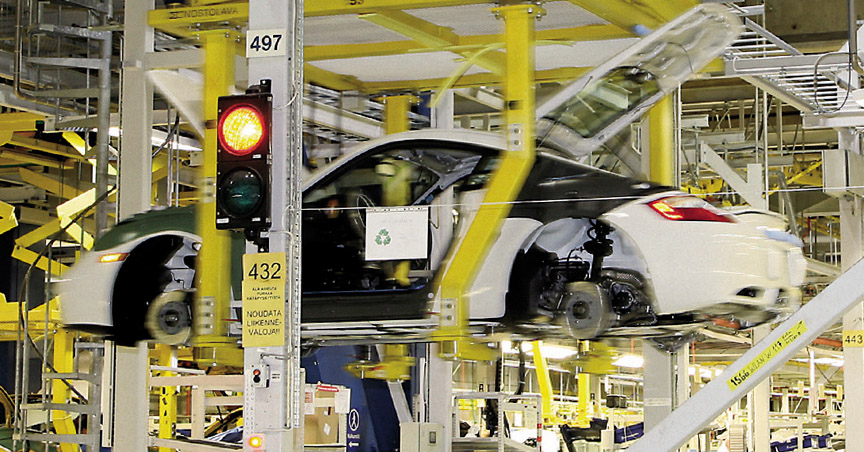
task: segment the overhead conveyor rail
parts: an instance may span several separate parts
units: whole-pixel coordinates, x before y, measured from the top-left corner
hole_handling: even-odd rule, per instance
[[[762,340],[731,365],[718,377],[714,379],[674,411],[628,450],[632,452],[655,452],[676,450],[729,407],[784,364],[799,351],[810,344],[823,332],[840,321],[844,313],[864,299],[864,260],[860,260],[839,277],[823,291],[777,327]]]

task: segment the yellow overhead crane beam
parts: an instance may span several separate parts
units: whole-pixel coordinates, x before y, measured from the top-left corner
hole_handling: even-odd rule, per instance
[[[492,9],[505,20],[507,71],[505,90],[507,102],[507,150],[502,152],[498,168],[492,172],[484,200],[466,234],[449,257],[449,262],[439,283],[440,315],[440,326],[432,335],[441,343],[442,355],[449,358],[492,360],[498,357],[494,350],[471,342],[469,326],[470,304],[467,293],[488,250],[497,237],[501,223],[509,214],[511,202],[515,199],[522,187],[535,159],[534,137],[535,109],[534,76],[535,63],[534,54],[535,18],[544,11],[535,4],[517,4]]]
[[[458,46],[461,38],[449,28],[440,26],[400,11],[381,11],[381,12],[361,14],[359,18],[368,21],[406,36],[417,42],[432,48],[450,46]],[[503,74],[505,70],[506,58],[502,52],[492,50],[476,60],[477,65],[496,74]],[[469,57],[475,52],[463,50],[452,50],[463,57]]]
[[[415,91],[426,90],[437,90],[449,80],[445,78],[437,78],[433,79],[412,80],[402,81],[362,82],[360,90],[364,92],[377,92],[397,90],[411,90]],[[568,81],[579,77],[588,72],[591,68],[587,67],[569,67],[563,68],[539,71],[534,73],[534,79],[535,83],[557,82]],[[456,82],[448,87],[453,88],[459,88],[498,85],[503,85],[507,82],[506,77],[495,74],[485,72],[476,74],[463,75]]]
[[[352,14],[374,13],[376,12],[457,6],[495,3],[488,0],[315,0],[304,3],[306,17]]]
[[[375,56],[389,56],[410,53],[445,51],[476,51],[488,46],[503,42],[503,34],[491,34],[489,35],[454,35],[458,40],[452,44],[444,44],[433,46],[425,45],[418,41],[395,41],[368,43],[309,46],[304,47],[304,58],[306,62],[324,60],[357,58]],[[537,30],[535,39],[545,41],[559,41],[565,44],[574,42],[619,39],[632,37],[631,33],[615,25],[607,24],[596,24],[576,27],[542,30]]]
[[[701,2],[693,0],[568,0],[572,3],[596,15],[609,22],[637,35],[642,35],[661,26],[665,23]]]

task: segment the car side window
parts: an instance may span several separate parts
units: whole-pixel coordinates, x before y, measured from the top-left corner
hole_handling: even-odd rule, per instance
[[[412,205],[421,198],[438,181],[438,176],[431,170],[403,156],[404,150],[394,150],[366,157],[353,164],[351,168],[332,177],[329,181],[312,188],[304,197],[304,205],[318,205],[325,204],[331,208],[362,208],[380,206]]]

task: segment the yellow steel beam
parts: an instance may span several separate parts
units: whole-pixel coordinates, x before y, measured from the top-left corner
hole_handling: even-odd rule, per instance
[[[7,144],[13,145],[30,149],[37,150],[51,154],[56,155],[70,159],[82,161],[86,160],[83,155],[79,153],[73,147],[34,138],[24,136],[16,133],[12,135]]]
[[[643,2],[636,0],[605,0],[601,1],[591,0],[568,0],[574,4],[621,28],[636,34],[643,34],[641,27],[654,30],[672,18],[666,17],[649,8],[643,8]]]
[[[21,261],[31,265],[35,262],[35,266],[41,270],[48,272],[55,276],[62,276],[65,271],[69,269],[67,266],[54,260],[51,260],[44,256],[37,260],[40,255],[26,248],[16,245],[13,249],[11,256]]]
[[[306,82],[312,83],[336,90],[340,91],[363,90],[364,84],[355,77],[346,75],[342,75],[319,68],[311,64],[304,63],[304,74]]]
[[[59,218],[44,224],[36,229],[22,236],[15,240],[15,244],[22,247],[27,248],[35,244],[40,241],[44,240],[61,229]]]
[[[45,119],[45,115],[23,112],[17,112],[15,113],[6,113],[0,114],[0,145],[5,144],[10,137],[10,133],[22,131],[36,131],[36,122]]]
[[[536,374],[541,395],[541,411],[544,425],[552,425],[552,402],[554,394],[546,359],[542,352],[542,341],[532,341],[533,358]]]
[[[374,93],[391,90],[411,90],[415,91],[432,89],[437,90],[448,80],[443,78],[414,80],[375,82],[363,82],[361,91]],[[556,82],[572,80],[586,73],[591,68],[577,67],[564,68],[540,71],[534,73],[534,79],[537,83]],[[501,85],[506,82],[505,78],[493,73],[481,73],[461,76],[452,86],[452,88],[459,88],[496,85]]]
[[[75,132],[68,131],[62,133],[62,136],[66,142],[82,155],[85,155],[88,148],[87,144],[83,138],[79,134]]]
[[[218,97],[231,94],[234,84],[235,41],[224,33],[215,31],[203,34],[205,45],[205,56],[204,111],[206,125],[201,171],[200,198],[196,210],[196,230],[202,241],[202,248],[199,254],[198,289],[195,293],[196,312],[207,321],[199,323],[195,344],[200,347],[211,348],[234,347],[235,341],[227,337],[227,323],[223,320],[229,318],[231,252],[229,231],[216,230],[216,201],[213,193],[217,170],[217,133],[215,125],[218,118]]]
[[[58,221],[56,217],[51,215],[50,211],[24,206],[26,207],[20,207],[18,213],[18,220],[20,224],[26,224],[38,226],[41,226],[47,223]],[[95,220],[91,219],[85,221],[86,225],[86,229],[91,232],[95,230]]]
[[[809,165],[809,166],[799,171],[795,174],[787,178],[786,182],[787,184],[802,183],[813,177],[816,170],[821,168],[823,161],[821,160],[817,160]],[[821,169],[816,177],[810,182],[817,182],[818,185],[821,185],[822,181]]]
[[[42,304],[26,313],[24,317],[28,320],[29,330],[35,334],[38,334],[45,330],[46,309],[48,309],[48,325],[49,333],[56,330],[61,321],[58,306],[58,299],[55,297],[48,302]],[[19,309],[23,306],[16,302],[7,302],[4,295],[0,293],[0,341],[14,341],[18,339],[18,335],[20,328],[20,318]]]
[[[671,186],[675,185],[674,164],[674,135],[673,118],[674,114],[672,96],[668,95],[662,99],[649,110],[649,158],[650,162],[649,179],[660,184]]]
[[[159,419],[158,438],[167,439],[174,439],[177,419],[177,399],[178,391],[177,387],[162,386],[160,389],[159,406]],[[177,356],[176,352],[170,345],[164,344],[156,344],[157,361],[159,366],[172,367],[177,367]],[[159,447],[159,452],[172,452],[176,449]],[[175,376],[173,372],[165,371],[159,376]]]
[[[686,11],[696,6],[702,1],[700,0],[640,0],[638,2],[641,8],[646,11],[650,11],[659,16],[663,17],[668,21],[676,17]]]
[[[0,201],[0,235],[18,226],[17,216],[16,218],[15,214],[15,207],[5,202]]]
[[[443,27],[400,11],[381,11],[381,12],[362,14],[358,17],[406,36],[430,48],[459,45],[461,38],[448,27]],[[477,65],[492,72],[500,74],[504,72],[506,61],[505,55],[497,50],[485,54],[476,60]],[[473,52],[461,50],[453,52],[464,57],[470,57]]]
[[[304,47],[304,61],[311,61],[354,58],[373,56],[386,56],[402,54],[411,52],[428,51],[433,51],[438,49],[431,49],[414,41],[391,41],[387,42],[311,46]]]
[[[317,0],[304,3],[306,17],[352,14],[359,14],[386,11],[429,8],[481,4],[491,4],[495,2],[487,0]]]
[[[0,154],[4,159],[22,163],[23,164],[31,164],[53,168],[72,168],[75,163],[73,160],[69,159],[62,161],[47,157],[35,155],[25,151],[15,150],[0,148]]]
[[[78,196],[84,192],[84,191],[63,183],[53,178],[20,167],[18,171],[22,181],[42,189],[52,194],[65,199],[70,199]]]
[[[94,188],[82,194],[57,206],[56,210],[61,227],[66,227],[66,234],[74,240],[82,245],[85,249],[90,250],[94,244],[94,237],[84,230],[81,226],[76,223],[72,223],[72,219],[83,210],[95,203],[96,197],[96,189]]]
[[[70,332],[61,328],[54,333],[53,357],[53,366],[58,373],[74,373],[74,357],[73,353],[74,335]],[[76,434],[76,429],[73,416],[68,412],[57,410],[52,410],[52,423],[57,434]],[[52,383],[52,403],[63,404],[69,403],[71,392],[68,386],[62,381],[55,379]],[[60,452],[77,452],[81,449],[78,444],[60,443]]]
[[[356,58],[374,56],[386,56],[409,53],[415,53],[441,51],[475,51],[487,46],[503,42],[503,35],[499,34],[481,35],[458,36],[458,43],[432,47],[427,46],[415,41],[395,41],[368,43],[313,46],[304,47],[304,61],[318,61],[322,60]],[[632,37],[631,33],[615,25],[607,24],[598,24],[577,27],[542,30],[536,31],[536,39],[546,41],[560,41],[564,43],[601,40],[618,39]]]
[[[510,211],[510,203],[516,198],[533,164],[535,156],[534,139],[535,108],[534,85],[534,44],[535,18],[542,10],[534,4],[508,5],[493,10],[504,18],[506,27],[507,71],[505,90],[507,103],[507,150],[502,153],[498,168],[492,173],[483,202],[464,237],[454,252],[440,282],[441,311],[439,328],[434,334],[442,343],[442,354],[448,357],[470,357],[469,326],[470,301],[467,293],[485,256],[496,237],[501,223]]]
[[[160,30],[186,37],[196,36],[200,33],[217,29],[230,30],[245,26],[248,21],[248,2],[235,2],[216,5],[205,5],[155,9],[149,12],[148,21],[149,25]]]

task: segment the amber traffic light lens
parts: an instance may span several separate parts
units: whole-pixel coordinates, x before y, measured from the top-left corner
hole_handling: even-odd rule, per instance
[[[221,119],[219,125],[219,139],[225,150],[234,155],[241,156],[254,151],[264,138],[265,130],[264,120],[261,113],[256,109],[249,106],[238,106],[228,111]]]

